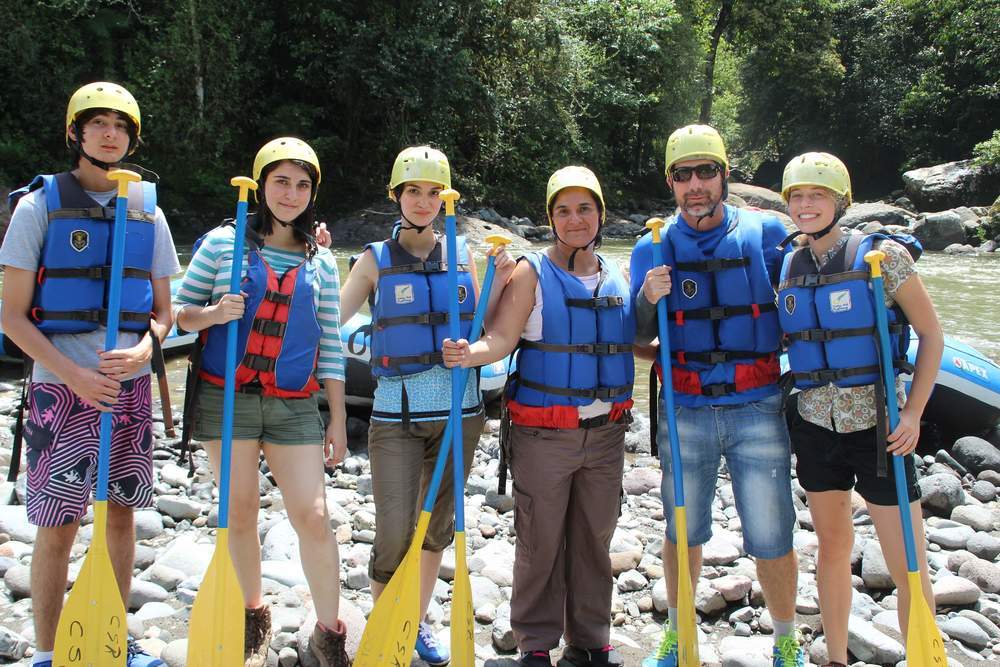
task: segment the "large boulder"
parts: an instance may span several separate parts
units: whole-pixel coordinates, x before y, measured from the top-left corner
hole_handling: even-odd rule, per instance
[[[951,452],[957,460],[976,476],[985,470],[993,470],[1000,471],[1000,452],[989,441],[973,436],[968,436],[957,439]]]
[[[975,165],[971,160],[953,162],[907,171],[902,175],[907,196],[914,201],[920,210],[940,210],[962,205],[989,205],[1000,191],[1000,171]]]
[[[746,202],[747,205],[767,210],[779,211],[787,214],[787,207],[780,194],[767,188],[741,183],[729,183],[729,189],[730,193],[739,197]]]
[[[893,225],[908,227],[914,222],[915,216],[909,211],[898,206],[876,202],[874,203],[858,203],[849,207],[840,221],[841,226],[852,228],[858,227],[870,222],[877,222],[884,226]]]
[[[918,482],[921,492],[923,506],[940,516],[949,517],[954,509],[965,502],[965,496],[960,479],[954,475],[946,473],[937,473],[921,478]]]
[[[913,226],[913,233],[921,242],[925,250],[943,250],[951,244],[965,244],[967,238],[965,225],[960,215],[952,209],[935,213],[930,213],[916,222]]]

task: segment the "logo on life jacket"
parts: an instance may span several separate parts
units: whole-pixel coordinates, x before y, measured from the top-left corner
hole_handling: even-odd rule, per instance
[[[784,307],[786,311],[789,315],[793,314],[796,306],[796,300],[794,294],[787,294],[784,300]]]
[[[410,282],[405,284],[400,284],[395,286],[395,304],[408,304],[414,302],[414,297],[413,286]]]
[[[465,302],[467,297],[467,288],[463,285],[458,285],[458,302],[461,304]]]
[[[85,230],[79,229],[71,232],[70,239],[71,246],[77,251],[81,252],[89,246],[89,233]]]
[[[697,294],[698,290],[698,286],[696,281],[692,279],[685,279],[681,285],[684,296],[688,298],[693,298]]]
[[[852,308],[851,294],[849,290],[838,290],[840,291],[831,292],[829,298],[830,304],[830,308],[833,313],[843,313],[851,310]]]

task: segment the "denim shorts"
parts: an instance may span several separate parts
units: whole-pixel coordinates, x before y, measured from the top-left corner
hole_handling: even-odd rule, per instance
[[[724,457],[731,477],[736,509],[742,523],[743,543],[746,552],[757,558],[772,559],[783,556],[793,549],[792,535],[796,519],[792,501],[790,448],[788,430],[782,413],[780,394],[762,400],[739,404],[692,408],[675,406],[675,414],[680,445],[689,545],[696,546],[708,542],[712,533],[712,503],[715,497],[721,458]],[[662,470],[661,493],[667,525],[667,538],[676,544],[673,522],[674,493],[668,429],[661,400],[659,428],[657,439]]]

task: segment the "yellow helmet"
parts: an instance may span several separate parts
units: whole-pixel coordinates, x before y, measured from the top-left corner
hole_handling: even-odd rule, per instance
[[[669,176],[671,167],[678,162],[695,159],[708,159],[721,163],[725,169],[729,168],[724,142],[718,132],[713,128],[706,125],[692,124],[674,131],[668,139],[665,150],[665,173]]]
[[[601,186],[595,174],[588,168],[581,166],[567,166],[558,170],[551,175],[547,185],[546,202],[546,207],[549,223],[552,224],[551,210],[554,199],[561,190],[570,187],[580,187],[591,191],[600,204],[601,212],[601,225],[606,219],[606,208]]]
[[[846,198],[847,205],[851,205],[852,195],[849,172],[843,162],[833,154],[818,152],[809,152],[793,158],[786,166],[783,173],[781,196],[787,204],[790,191],[794,188],[800,186],[813,186],[824,187]]]
[[[141,117],[139,107],[134,97],[123,87],[117,84],[108,82],[94,82],[84,85],[75,91],[68,102],[65,127],[67,143],[69,139],[69,129],[80,113],[89,109],[107,108],[123,114],[130,118],[135,124],[137,138],[141,132]]]
[[[444,153],[428,145],[404,148],[397,156],[392,168],[388,189],[389,199],[396,200],[394,191],[400,184],[411,181],[425,181],[433,183],[447,189],[451,187],[450,165]]]
[[[314,202],[318,192],[318,187],[321,181],[321,170],[318,158],[314,150],[303,140],[293,137],[281,137],[270,141],[260,148],[254,160],[252,178],[259,182],[263,170],[267,165],[284,160],[298,160],[313,166],[316,170],[317,178],[312,196]]]

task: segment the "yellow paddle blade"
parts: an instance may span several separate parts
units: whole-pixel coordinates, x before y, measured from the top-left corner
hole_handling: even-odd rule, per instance
[[[699,667],[698,640],[694,602],[694,595],[691,583],[689,569],[689,552],[686,522],[686,508],[678,505],[675,509],[675,525],[677,541],[678,576],[678,661],[679,667]]]
[[[192,665],[242,666],[244,659],[244,639],[245,607],[242,593],[228,547],[228,528],[219,528],[213,557],[203,579],[192,608],[189,625],[187,664]]]
[[[409,665],[416,641],[420,610],[420,572],[421,550],[431,516],[430,512],[423,511],[420,515],[412,542],[403,560],[379,597],[369,617],[353,665],[357,667],[377,667],[393,665]]]
[[[64,606],[58,624],[52,665],[59,667],[123,667],[126,658],[127,640],[126,612],[112,567],[106,540],[107,501],[96,501],[94,505],[94,525],[91,545],[81,570]]]
[[[455,532],[455,576],[453,582],[451,618],[451,659],[453,665],[475,665],[475,634],[472,595],[466,558],[466,541],[464,532]]]
[[[940,633],[923,592],[921,578],[919,572],[908,572],[908,580],[911,599],[908,614],[906,652],[907,664],[922,667],[946,667],[948,662]]]

